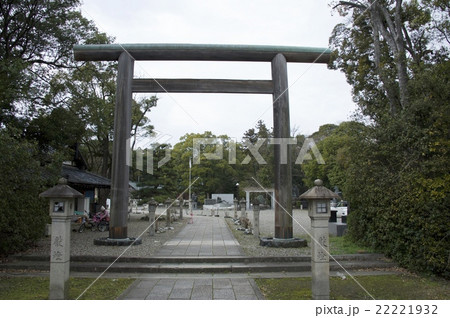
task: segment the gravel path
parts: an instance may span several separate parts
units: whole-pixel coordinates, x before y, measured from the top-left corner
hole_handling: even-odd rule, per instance
[[[71,234],[71,256],[85,255],[110,256],[119,256],[127,249],[123,256],[126,257],[148,257],[155,256],[164,243],[172,238],[183,228],[187,221],[186,214],[183,221],[178,221],[173,223],[174,230],[169,230],[163,233],[158,233],[151,237],[147,234],[149,222],[145,220],[142,220],[148,214],[132,214],[128,222],[128,233],[129,237],[142,237],[142,244],[129,247],[117,246],[98,246],[93,244],[94,238],[100,238],[107,237],[109,233],[87,230],[81,234],[74,230]],[[236,230],[239,226],[235,225],[231,219],[227,218],[227,223],[246,254],[250,256],[295,256],[309,254],[311,248],[272,248],[259,246],[259,239],[251,235],[246,235],[241,231]],[[293,225],[294,237],[306,238],[309,241],[306,231],[310,232],[310,220],[307,214],[307,210],[294,210],[293,213],[294,220]],[[260,229],[261,237],[274,237],[274,210],[264,210],[260,212]],[[22,254],[43,255],[50,255],[50,237],[47,237],[37,242],[35,247]],[[194,215],[210,215],[210,211],[195,210]],[[253,224],[253,211],[247,211],[248,218]],[[159,207],[156,213],[158,217],[165,210]],[[220,217],[224,217],[225,213],[223,210],[219,212]],[[227,213],[232,217],[234,214],[234,210]],[[78,225],[73,225],[73,229],[77,229]],[[237,215],[240,216],[239,210]],[[164,221],[160,222],[164,225]]]
[[[128,236],[136,238],[140,236],[142,240],[142,244],[129,247],[125,246],[98,246],[93,244],[94,238],[99,238],[108,237],[108,232],[91,231],[89,228],[82,233],[75,231],[71,231],[71,256],[78,256],[90,255],[101,256],[120,256],[128,247],[128,250],[122,255],[125,257],[147,257],[154,256],[164,243],[173,237],[183,228],[187,221],[186,219],[172,223],[173,230],[168,230],[163,233],[156,233],[155,236],[149,236],[147,232],[150,224],[148,220],[141,220],[148,214],[131,214],[128,223]],[[50,237],[47,237],[37,242],[36,247],[25,252],[22,254],[43,255],[50,255]],[[156,212],[157,217],[165,210],[158,208]],[[78,225],[74,224],[71,229],[78,229]],[[161,221],[161,226],[165,226],[165,221]]]

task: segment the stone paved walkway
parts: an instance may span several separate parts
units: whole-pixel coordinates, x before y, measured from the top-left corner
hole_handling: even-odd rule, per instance
[[[252,300],[263,299],[261,294],[253,279],[249,278],[196,278],[152,278],[136,280],[134,284],[119,298],[126,300]]]
[[[186,225],[175,237],[164,244],[162,248],[158,251],[157,256],[236,256],[243,255],[237,241],[229,229],[223,217],[198,216],[194,216],[194,223]]]
[[[234,300],[250,300],[263,299],[262,295],[252,278],[245,277],[241,278],[224,277],[214,278],[207,275],[203,277],[197,274],[191,277],[175,278],[144,278],[136,280],[119,299],[132,300],[213,300],[219,299]],[[165,243],[156,256],[176,256],[180,257],[187,256],[239,256],[243,254],[239,245],[222,217],[195,216],[193,224],[188,224],[172,239]]]

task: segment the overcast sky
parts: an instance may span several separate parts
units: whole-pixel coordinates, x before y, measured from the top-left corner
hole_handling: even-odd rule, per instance
[[[115,37],[117,43],[174,43],[229,44],[305,46],[326,48],[333,27],[343,19],[336,14],[332,15],[327,1],[317,0],[229,0],[211,0],[207,1],[191,0],[158,1],[154,0],[83,0],[82,11],[85,17],[95,22],[100,31]],[[159,102],[149,116],[158,134],[154,139],[141,140],[140,145],[144,147],[153,141],[176,143],[185,133],[211,131],[217,135],[226,134],[240,141],[246,130],[254,126],[261,118],[269,128],[273,126],[272,95],[216,94],[158,94]],[[308,135],[318,130],[321,125],[329,123],[338,124],[349,119],[356,107],[351,98],[351,89],[341,72],[329,70],[322,64],[314,65],[310,64],[288,63],[289,89],[291,129],[296,128],[298,133]],[[271,79],[271,63],[241,62],[136,62],[135,67],[135,78],[195,78],[240,79]],[[134,97],[140,99],[146,95],[138,94]]]

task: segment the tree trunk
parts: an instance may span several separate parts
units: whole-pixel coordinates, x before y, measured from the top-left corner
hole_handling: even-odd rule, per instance
[[[102,145],[100,145],[102,153],[102,160],[100,172],[101,175],[110,179],[110,156],[109,137],[107,136],[99,140],[101,144]],[[110,189],[99,189],[98,194],[98,201],[99,205],[102,205],[106,207],[106,203],[107,199],[110,195]]]
[[[402,12],[402,0],[397,0],[395,14],[395,18],[396,34],[395,38],[397,45],[398,50],[395,59],[396,63],[399,82],[399,89],[400,101],[403,109],[408,108],[409,104],[409,99],[408,82],[409,80],[407,72],[407,64],[406,57],[405,40],[403,34],[403,23],[401,18]]]
[[[380,79],[383,84],[383,87],[386,93],[390,107],[390,112],[393,117],[397,111],[398,100],[395,91],[392,86],[392,81],[390,81],[387,75],[385,75],[381,65],[380,33],[379,26],[381,24],[379,16],[375,12],[371,12],[373,34],[374,48],[374,59],[376,70]],[[376,11],[376,8],[374,8],[370,11]]]
[[[406,55],[406,50],[405,39],[403,35],[403,25],[401,17],[402,11],[402,0],[397,0],[394,12],[394,19],[392,19],[391,14],[386,8],[381,6],[377,3],[374,3],[370,11],[372,28],[374,33],[375,61],[378,65],[380,77],[384,85],[391,107],[391,112],[394,116],[397,111],[398,106],[403,109],[408,107],[408,81]],[[380,59],[380,35],[382,35],[394,57],[398,82],[398,91],[399,101],[394,100],[393,91],[396,79],[390,80],[382,74]]]

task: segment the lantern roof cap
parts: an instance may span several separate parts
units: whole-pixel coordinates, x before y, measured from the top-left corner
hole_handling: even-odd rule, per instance
[[[315,186],[307,191],[301,195],[300,194],[300,199],[314,200],[315,199],[331,199],[335,198],[340,199],[339,195],[323,186],[323,181],[319,179],[318,179],[314,181]]]
[[[76,198],[83,197],[83,194],[77,191],[71,187],[67,185],[67,179],[63,178],[60,178],[57,185],[43,192],[39,195],[40,197],[49,198]]]

